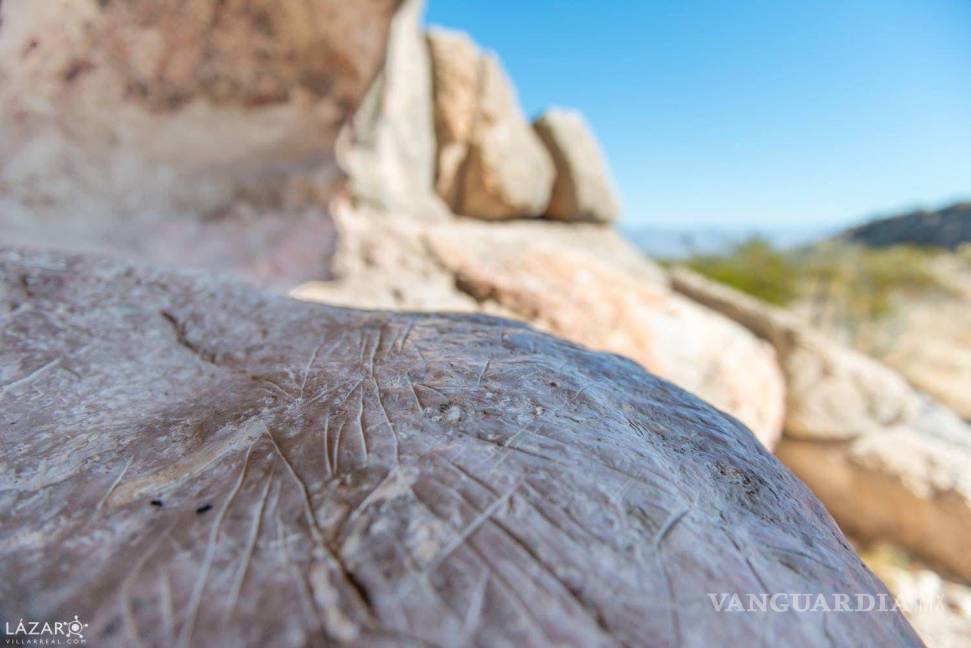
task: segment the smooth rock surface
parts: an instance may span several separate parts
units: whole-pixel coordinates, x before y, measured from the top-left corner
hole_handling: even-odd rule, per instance
[[[558,220],[608,222],[615,220],[620,214],[620,204],[605,157],[589,125],[578,111],[553,107],[533,122],[533,127],[551,155],[556,171],[550,202],[546,212],[547,216]]]
[[[904,546],[917,555],[971,580],[971,558],[965,538],[971,537],[971,427],[950,410],[909,386],[899,375],[879,362],[824,338],[794,316],[683,269],[672,271],[673,288],[733,319],[774,345],[788,384],[784,438],[776,450],[778,457],[812,488],[848,533],[867,540],[883,540]]]
[[[438,161],[437,189],[455,213],[491,220],[543,215],[549,202],[555,173],[550,155],[524,116],[513,86],[495,55],[483,52],[463,33],[435,28],[429,31],[428,39],[432,61]]]
[[[77,614],[87,623],[86,638],[97,645],[302,645],[344,642],[356,645],[688,645],[780,643],[791,645],[921,645],[898,613],[717,613],[708,592],[886,593],[849,547],[821,505],[740,424],[626,360],[578,348],[510,321],[495,318],[354,311],[296,302],[215,280],[69,256],[0,252],[2,471],[0,475],[0,611],[5,618],[52,618]]]
[[[0,5],[0,244],[63,248],[223,270],[249,279],[285,285],[326,273],[326,250],[333,245],[333,227],[323,206],[334,193],[338,174],[333,150],[338,131],[354,110],[382,64],[388,27],[399,0],[325,1],[295,4],[260,0],[132,0],[103,2],[71,0],[17,1]]]
[[[357,112],[337,142],[338,161],[350,179],[349,188],[356,198],[379,208],[390,210],[405,210],[418,214],[429,211],[445,209],[434,190],[437,151],[432,100],[431,62],[422,22],[424,4],[423,0],[407,0],[395,16],[390,27],[384,65]]]
[[[306,283],[291,293],[302,299],[366,308],[478,311],[517,319],[592,348],[620,353],[715,404],[748,424],[769,449],[781,434],[785,394],[783,379],[771,347],[729,320],[696,305],[669,290],[663,273],[611,228],[591,224],[532,221],[498,224],[456,219],[428,223],[399,215],[336,209],[341,241],[334,259],[334,281]]]
[[[482,82],[482,53],[470,37],[460,32],[435,27],[430,29],[427,38],[433,64],[433,111],[437,148],[436,191],[453,209],[460,207],[462,181],[474,128],[477,124]]]

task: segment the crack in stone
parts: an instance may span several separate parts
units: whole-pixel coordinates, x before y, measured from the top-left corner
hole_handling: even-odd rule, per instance
[[[189,340],[186,334],[186,326],[174,315],[167,310],[163,310],[159,313],[171,326],[175,334],[176,342],[204,362],[219,368],[225,368],[216,361],[216,353],[203,349],[196,344]]]

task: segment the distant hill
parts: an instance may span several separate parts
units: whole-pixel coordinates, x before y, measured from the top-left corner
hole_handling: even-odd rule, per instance
[[[722,227],[709,226],[663,227],[631,227],[622,225],[622,230],[626,237],[651,258],[671,260],[689,258],[696,255],[727,254],[738,245],[755,237],[768,241],[774,247],[784,250],[810,244],[824,237],[831,236],[838,229],[821,227],[817,225],[800,226],[792,225],[768,225],[758,226],[746,225],[732,226],[728,224]]]
[[[878,219],[850,229],[837,237],[872,247],[885,247],[900,244],[907,244],[954,249],[964,243],[971,242],[971,202],[961,202],[936,211],[921,210],[891,217]]]

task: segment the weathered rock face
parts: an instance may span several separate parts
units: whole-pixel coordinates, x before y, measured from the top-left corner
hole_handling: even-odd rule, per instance
[[[899,372],[911,383],[952,409],[965,419],[971,421],[971,271],[966,276],[965,292],[969,293],[954,299],[929,300],[915,304],[900,315],[899,326],[892,334],[895,338],[893,344],[880,349],[878,357]]]
[[[308,94],[352,108],[373,77],[375,66],[383,52],[388,19],[400,2],[393,0],[368,0],[349,6],[332,0],[291,8],[260,0],[191,0],[189,6],[146,0],[83,3],[61,0],[39,7],[23,2],[5,3],[3,29],[11,39],[30,38],[20,55],[21,74],[37,80],[35,95],[60,96],[83,77],[108,76],[125,81],[124,94],[152,111],[169,112],[201,98],[218,105],[261,105],[290,102],[294,88],[304,89]],[[142,46],[137,39],[149,40],[151,46]],[[44,34],[39,28],[59,29]]]
[[[554,219],[607,222],[614,220],[620,215],[619,200],[608,169],[605,157],[592,131],[581,114],[573,110],[555,108],[547,111],[532,124],[551,155],[557,173],[546,215]]]
[[[337,146],[338,160],[350,179],[350,189],[356,198],[386,210],[407,210],[417,215],[430,211],[447,211],[434,192],[436,161],[436,144],[432,100],[431,64],[426,39],[421,26],[424,3],[420,0],[407,0],[399,11],[391,25],[385,63],[379,75]]]
[[[735,421],[620,357],[591,353],[503,319],[352,311],[295,302],[212,280],[66,256],[0,252],[3,452],[0,603],[5,618],[54,618],[77,614],[89,624],[85,636],[98,645],[303,645],[337,641],[371,645],[431,644],[606,645],[651,642],[690,645],[751,643],[766,637],[789,644],[920,645],[906,621],[898,613],[717,613],[709,592],[885,593],[852,551],[819,503]]]
[[[72,221],[59,208],[55,213],[36,211],[0,198],[0,243],[22,246],[78,251],[151,261],[164,266],[210,268],[259,285],[284,291],[303,281],[329,276],[330,260],[337,246],[337,234],[331,216],[320,207],[306,206],[291,210],[279,205],[262,207],[242,200],[210,219],[188,212],[173,214],[146,212],[119,220],[116,212],[87,212],[88,202]]]
[[[971,531],[971,435],[944,417],[928,417],[922,421],[887,428],[882,434],[872,434],[840,442],[821,442],[784,438],[776,448],[776,455],[811,487],[847,533],[866,540],[883,540],[902,546],[965,580],[971,579],[971,559],[968,555],[967,540]]]
[[[817,493],[847,532],[868,540],[881,539],[895,542],[965,578],[971,578],[971,559],[965,539],[971,535],[971,428],[956,415],[912,388],[891,369],[861,354],[820,337],[794,317],[684,270],[672,272],[672,284],[677,290],[739,322],[774,345],[787,379],[785,437],[776,450],[778,456]]]
[[[342,236],[335,262],[335,281],[306,283],[292,293],[303,299],[367,308],[480,311],[515,318],[595,349],[620,353],[715,404],[747,423],[770,449],[781,434],[785,390],[772,348],[733,322],[697,306],[668,290],[662,273],[612,230],[600,226],[537,221],[502,224],[446,221],[426,224],[402,217],[337,210]]]
[[[427,37],[433,63],[434,114],[437,148],[436,190],[449,205],[456,209],[460,206],[462,182],[474,128],[478,119],[482,82],[482,54],[477,45],[467,36],[462,33],[433,28]]]
[[[727,319],[714,314],[671,292],[663,283],[645,281],[644,276],[609,261],[610,252],[586,247],[581,239],[567,245],[542,233],[550,227],[536,226],[504,231],[435,228],[428,236],[429,248],[455,278],[455,285],[481,303],[490,302],[537,327],[596,349],[619,353],[742,419],[770,449],[781,434],[785,393],[783,379],[770,346]]]
[[[428,37],[432,61],[438,161],[437,190],[456,213],[487,219],[501,219],[542,215],[548,205],[554,177],[554,167],[549,154],[524,117],[513,87],[495,55],[483,53],[465,34],[433,28]]]
[[[941,259],[942,272],[953,291],[952,295],[916,300],[907,304],[896,320],[890,324],[894,330],[884,332],[883,339],[893,336],[892,341],[878,350],[878,357],[906,377],[908,381],[946,405],[967,420],[971,421],[971,268],[965,262],[954,259]]]
[[[939,289],[922,293],[911,292],[897,297],[892,314],[869,320],[847,316],[837,307],[822,307],[806,298],[793,309],[808,318],[827,335],[878,359],[892,368],[918,389],[932,396],[967,420],[971,420],[971,266],[957,254],[941,253],[925,260],[927,270],[939,284]]]
[[[317,247],[312,263],[296,265],[281,283],[319,275],[332,226],[320,206],[333,193],[336,170],[332,148],[338,131],[367,89],[382,62],[387,30],[399,0],[367,0],[351,3],[329,0],[295,5],[264,0],[132,0],[107,2],[54,0],[47,2],[4,2],[0,15],[0,242],[88,250],[227,269],[253,279],[275,264],[291,265]],[[278,243],[253,251],[243,231],[251,219],[268,221],[262,236]],[[307,245],[286,243],[297,230]],[[165,241],[173,239],[183,244],[176,255]]]

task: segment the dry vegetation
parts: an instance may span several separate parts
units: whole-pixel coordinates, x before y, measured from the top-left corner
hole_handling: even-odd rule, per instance
[[[807,303],[813,320],[838,320],[847,324],[874,322],[892,315],[901,302],[909,298],[949,294],[951,289],[934,270],[934,260],[946,253],[934,249],[903,245],[877,249],[839,242],[829,242],[792,251],[778,249],[764,239],[753,237],[720,254],[696,255],[682,262],[697,272],[775,305],[788,306],[798,301]],[[971,266],[971,248],[966,246],[957,253],[963,261]]]

